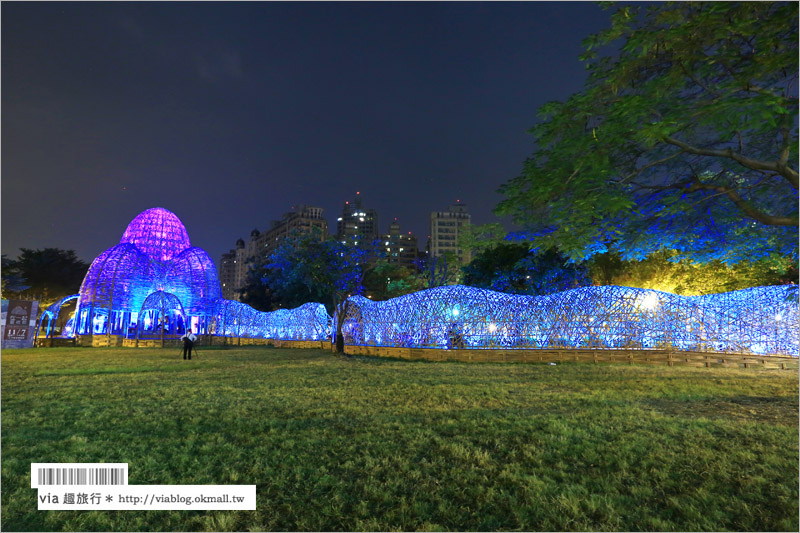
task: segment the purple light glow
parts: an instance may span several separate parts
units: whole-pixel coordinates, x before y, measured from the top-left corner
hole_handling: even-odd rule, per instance
[[[153,261],[166,262],[192,246],[187,231],[178,217],[169,210],[157,207],[146,210],[135,217],[127,227],[121,239],[120,244],[128,243],[136,245],[139,250],[144,253]]]
[[[146,299],[161,291],[177,301],[182,311],[198,325],[198,330],[203,330],[221,293],[217,273],[213,262],[203,249],[192,247],[185,227],[175,214],[163,208],[151,208],[136,216],[127,227],[119,244],[105,251],[94,260],[83,282],[80,293],[77,334],[88,334],[93,323],[95,333],[128,334],[134,330]]]

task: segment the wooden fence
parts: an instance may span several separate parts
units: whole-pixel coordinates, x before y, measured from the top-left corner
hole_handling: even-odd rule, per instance
[[[800,368],[800,363],[797,358],[781,356],[767,356],[698,352],[683,352],[660,350],[581,350],[575,349],[553,350],[450,350],[357,346],[345,346],[345,354],[391,357],[413,360],[447,361],[470,362],[571,362],[645,364],[665,364],[671,366],[679,365],[701,367],[730,367],[796,369]]]
[[[553,362],[614,363],[639,364],[665,364],[671,366],[759,368],[799,369],[800,365],[798,358],[783,356],[763,356],[726,353],[690,352],[663,350],[595,350],[590,349],[534,350],[511,350],[503,349],[481,350],[456,349],[450,350],[365,346],[345,345],[345,353],[352,355],[365,355],[417,360],[471,362],[514,362],[518,363]],[[211,336],[200,335],[197,346],[249,346],[256,345],[289,348],[334,349],[329,341],[307,341]],[[120,336],[96,335],[78,337],[77,345],[86,346],[161,347],[161,339],[125,339]],[[164,339],[164,347],[176,347],[181,345],[179,338]]]
[[[256,345],[293,348],[303,348],[330,349],[330,341],[310,341],[282,340],[258,338],[245,338],[202,335],[198,335],[196,346],[241,346]],[[111,347],[150,348],[162,346],[162,338],[148,338],[142,339],[128,338],[118,335],[83,335],[69,340],[68,345],[90,347]],[[163,338],[163,347],[176,347],[182,345],[180,338],[173,336]],[[43,337],[41,343],[37,342],[37,346],[46,347],[50,345]],[[62,344],[52,344],[57,346]]]

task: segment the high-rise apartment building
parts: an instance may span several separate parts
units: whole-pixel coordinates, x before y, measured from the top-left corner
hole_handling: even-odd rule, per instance
[[[458,203],[450,206],[447,211],[430,212],[430,233],[428,247],[430,255],[434,257],[442,256],[446,253],[451,252],[457,256],[462,265],[467,263],[472,259],[469,251],[465,252],[458,247],[458,237],[470,224],[471,217],[465,204]]]
[[[399,223],[395,220],[390,226],[389,233],[381,236],[381,251],[386,254],[386,258],[389,263],[396,263],[409,268],[413,267],[418,255],[418,244],[417,237],[410,232],[406,234],[401,234]]]
[[[235,299],[235,284],[236,274],[235,270],[237,257],[236,250],[231,250],[228,252],[223,254],[220,262],[219,275],[219,279],[221,287],[221,293],[223,298],[228,299]]]
[[[336,237],[340,242],[357,245],[360,243],[370,243],[379,238],[378,223],[378,216],[376,210],[363,208],[360,193],[357,191],[355,200],[352,202],[347,201],[344,205],[341,216],[337,220],[337,232]]]
[[[222,297],[226,299],[238,299],[238,291],[246,285],[249,266],[255,266],[257,262],[265,260],[285,238],[295,234],[300,235],[311,234],[318,235],[321,241],[328,236],[328,223],[323,217],[324,210],[318,207],[300,206],[298,209],[284,214],[281,220],[271,222],[270,229],[262,233],[255,229],[251,232],[249,241],[245,243],[244,239],[237,239],[236,248],[222,255],[219,274],[222,291]]]
[[[221,287],[222,297],[226,299],[234,300],[238,300],[238,289],[245,285],[249,255],[253,249],[252,244],[248,247],[242,238],[236,240],[236,248],[222,255],[220,263],[219,275]],[[253,234],[259,232],[255,228],[251,234],[251,244],[253,241]]]
[[[263,240],[258,243],[259,249],[263,252],[265,257],[270,255],[284,239],[294,235],[318,235],[320,242],[328,237],[328,222],[323,218],[324,208],[301,205],[298,209],[284,214],[281,220],[272,222],[269,230],[264,233]]]

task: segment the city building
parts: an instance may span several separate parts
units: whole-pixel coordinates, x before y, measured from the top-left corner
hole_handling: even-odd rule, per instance
[[[382,244],[382,251],[385,252],[388,263],[396,263],[409,268],[414,268],[414,262],[418,256],[418,244],[417,237],[410,232],[406,234],[401,234],[399,223],[395,220],[390,226],[388,234],[384,234],[381,238]]]
[[[323,208],[302,205],[292,211],[285,213],[280,220],[271,222],[269,230],[261,232],[257,229],[252,230],[247,244],[243,239],[237,239],[236,248],[222,255],[220,263],[220,279],[223,298],[231,300],[238,300],[238,291],[246,285],[249,268],[266,259],[284,239],[292,235],[318,234],[321,241],[328,236],[328,224],[323,216]]]
[[[459,202],[450,206],[447,211],[438,211],[430,213],[430,232],[428,246],[429,255],[433,257],[439,257],[449,252],[455,253],[462,265],[469,263],[471,259],[470,252],[461,250],[458,246],[458,237],[470,224],[471,217],[467,210],[467,206]]]
[[[229,300],[233,300],[235,295],[234,293],[235,281],[236,250],[231,250],[228,252],[223,254],[220,262],[219,275],[222,297]]]
[[[281,220],[272,222],[269,230],[264,233],[263,238],[257,244],[259,249],[263,249],[268,257],[272,253],[282,240],[292,235],[301,235],[316,234],[322,242],[328,235],[328,222],[323,216],[324,208],[301,205],[298,209],[285,213]]]
[[[337,218],[337,232],[336,237],[340,242],[357,245],[360,243],[370,243],[379,238],[377,210],[371,209],[367,209],[362,206],[360,192],[356,192],[356,199],[352,202],[348,201],[344,204],[341,216]]]

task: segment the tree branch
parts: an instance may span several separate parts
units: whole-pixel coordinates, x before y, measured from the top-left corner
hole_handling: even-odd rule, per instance
[[[698,79],[694,75],[686,66],[684,62],[679,65],[684,72],[693,82],[706,91],[719,99],[723,96],[722,94],[703,83]]]
[[[681,148],[685,152],[697,155],[716,157],[721,157],[731,159],[748,168],[754,170],[759,170],[774,171],[782,176],[796,189],[798,189],[798,172],[779,161],[775,162],[765,162],[752,159],[735,152],[730,149],[721,150],[698,148],[666,135],[661,138],[667,143]]]
[[[744,214],[753,219],[766,225],[781,226],[799,226],[798,218],[789,217],[773,216],[759,211],[754,208],[734,190],[719,186],[699,183],[694,183],[688,188],[689,192],[694,192],[700,190],[714,191],[727,196]]]
[[[784,127],[785,128],[781,128],[781,132],[783,139],[783,144],[781,153],[779,161],[779,165],[783,167],[787,166],[790,149],[790,138],[789,129]]]
[[[624,183],[637,176],[649,168],[661,164],[670,160],[682,154],[683,153],[679,151],[661,159],[652,162],[645,165],[639,169],[625,176],[619,181],[616,183],[620,184]]]
[[[758,86],[752,85],[748,81],[748,83],[744,88],[745,91],[768,96],[782,98],[781,94],[776,94],[769,90]]]

